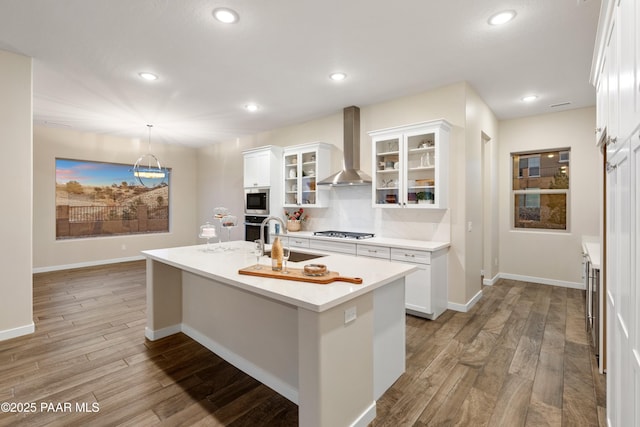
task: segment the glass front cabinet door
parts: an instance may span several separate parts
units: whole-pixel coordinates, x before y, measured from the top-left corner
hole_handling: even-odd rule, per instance
[[[317,181],[328,176],[330,168],[330,145],[319,142],[288,147],[284,149],[283,157],[284,161],[284,207],[295,207],[299,206],[316,207],[324,207],[327,203],[326,194],[316,185]]]
[[[374,207],[395,208],[444,209],[448,208],[448,148],[451,125],[443,119],[369,132],[373,144],[372,151],[373,164],[372,203]]]

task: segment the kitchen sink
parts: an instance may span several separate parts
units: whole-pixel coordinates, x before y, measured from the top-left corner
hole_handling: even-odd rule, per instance
[[[290,251],[290,254],[289,261],[294,262],[301,262],[325,256],[325,255],[310,253],[300,252],[294,251]],[[265,251],[265,256],[270,256],[271,252],[270,250],[269,251]]]

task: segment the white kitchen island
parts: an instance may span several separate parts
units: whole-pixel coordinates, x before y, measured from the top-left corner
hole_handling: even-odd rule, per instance
[[[416,269],[411,265],[384,263],[374,259],[339,255],[331,255],[298,264],[289,262],[290,267],[299,267],[310,262],[326,264],[330,270],[339,272],[341,276],[362,277],[362,285],[339,282],[325,285],[242,275],[237,274],[239,269],[255,264],[257,258],[249,252],[254,243],[237,241],[225,244],[235,250],[215,253],[205,252],[206,245],[144,251],[147,261],[147,339],[155,340],[181,331],[231,363],[295,403],[299,405],[299,425],[304,426],[365,426],[376,417],[376,401],[405,370],[405,332],[404,277]],[[270,258],[262,257],[261,263],[265,269],[270,268]]]

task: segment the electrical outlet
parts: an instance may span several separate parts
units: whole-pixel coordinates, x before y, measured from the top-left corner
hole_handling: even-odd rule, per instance
[[[481,276],[485,277],[483,276],[485,276],[485,273],[483,269],[480,271]]]
[[[357,311],[355,306],[350,308],[346,309],[344,314],[345,318],[344,323],[347,324],[357,319]]]

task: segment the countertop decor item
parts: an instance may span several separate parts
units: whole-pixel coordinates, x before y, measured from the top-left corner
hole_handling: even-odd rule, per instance
[[[288,273],[281,271],[263,270],[257,270],[254,265],[238,270],[238,274],[271,278],[305,282],[319,284],[327,284],[338,281],[346,282],[354,284],[362,284],[363,279],[359,277],[345,277],[334,271],[330,271],[320,276],[312,276],[304,274],[304,270],[299,268],[288,268]]]
[[[287,231],[300,231],[301,227],[301,222],[306,221],[309,216],[305,213],[303,208],[299,208],[298,210],[292,211],[284,211],[285,216],[287,220]]]
[[[283,247],[279,236],[276,236],[272,245],[271,252],[272,267],[272,271],[282,271],[283,259]]]
[[[232,228],[235,228],[237,225],[237,217],[233,215],[226,215],[220,219],[221,224],[223,228],[227,230],[228,237],[227,241],[230,242],[231,240],[231,236],[230,236]]]
[[[301,229],[301,221],[299,220],[287,220],[287,231],[292,232],[300,231]]]
[[[210,244],[210,240],[217,237],[217,232],[214,224],[207,222],[205,224],[200,226],[199,238],[206,239],[206,247],[205,252],[213,252],[214,250]]]

